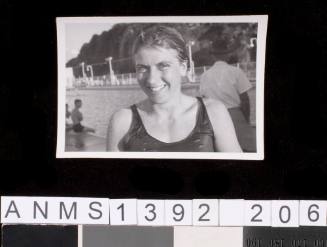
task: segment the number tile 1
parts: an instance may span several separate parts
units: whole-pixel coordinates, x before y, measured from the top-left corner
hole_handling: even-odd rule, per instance
[[[307,226],[326,226],[327,201],[313,201],[303,200],[301,201],[300,202],[300,225]]]
[[[193,202],[193,225],[198,226],[218,226],[219,224],[219,208],[218,199],[194,199]]]
[[[247,226],[271,226],[271,201],[265,200],[245,200],[244,205],[244,225]]]
[[[135,199],[110,199],[109,203],[110,207],[110,224],[113,225],[136,225],[137,223],[137,216],[136,218],[137,212],[136,213],[137,207],[137,200]]]
[[[155,226],[164,225],[164,212],[165,214],[164,205],[164,200],[137,200],[137,213],[138,225],[142,225]]]
[[[272,227],[298,227],[299,225],[299,201],[295,200],[273,200],[272,203]]]

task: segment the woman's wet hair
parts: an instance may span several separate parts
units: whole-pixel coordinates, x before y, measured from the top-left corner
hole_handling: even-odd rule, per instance
[[[154,25],[142,30],[139,34],[136,41],[133,54],[136,54],[141,48],[148,47],[159,47],[169,49],[173,49],[177,51],[178,58],[182,62],[188,62],[188,58],[185,40],[181,34],[175,29],[171,27],[160,25]]]

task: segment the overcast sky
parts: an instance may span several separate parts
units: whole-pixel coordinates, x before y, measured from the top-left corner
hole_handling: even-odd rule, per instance
[[[114,24],[110,23],[67,23],[66,26],[66,62],[72,58],[78,55],[80,49],[84,43],[89,42],[93,35],[96,34],[100,34],[104,31],[110,30]]]

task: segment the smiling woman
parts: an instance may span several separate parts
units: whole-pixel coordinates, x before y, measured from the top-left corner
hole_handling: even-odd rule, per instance
[[[142,31],[135,42],[134,57],[138,83],[147,96],[145,100],[124,109],[118,111],[112,115],[108,128],[107,137],[107,151],[135,151],[188,152],[242,152],[237,139],[232,121],[223,103],[214,100],[190,97],[182,93],[181,88],[182,78],[186,76],[188,60],[185,42],[181,34],[173,28],[160,25],[154,25]]]

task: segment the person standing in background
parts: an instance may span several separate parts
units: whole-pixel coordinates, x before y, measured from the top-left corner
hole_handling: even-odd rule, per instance
[[[239,68],[221,60],[216,62],[212,67],[201,75],[200,82],[200,95],[207,98],[218,99],[224,103],[232,118],[238,139],[243,151],[248,152],[256,152],[255,128],[251,127],[249,123],[250,119],[250,103],[248,93],[252,86],[245,73]],[[233,58],[235,63],[236,61],[232,56],[229,61],[231,64]]]

